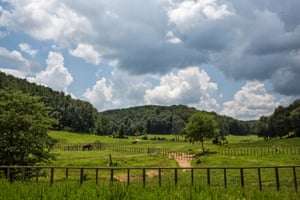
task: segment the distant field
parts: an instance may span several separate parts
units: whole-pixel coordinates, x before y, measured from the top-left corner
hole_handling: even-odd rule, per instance
[[[106,167],[109,161],[109,154],[111,154],[114,162],[117,162],[119,167],[141,167],[158,166],[172,167],[176,166],[176,162],[172,159],[160,154],[149,156],[144,153],[140,153],[116,151],[100,151],[96,150],[86,151],[61,151],[55,148],[53,152],[57,154],[57,160],[51,163],[52,165],[63,166],[89,166]],[[68,144],[75,143],[90,143],[99,142],[109,144],[138,148],[161,148],[173,151],[186,152],[191,151],[196,153],[201,151],[200,144],[192,144],[185,142],[183,136],[178,143],[171,140],[175,137],[171,135],[148,135],[149,139],[157,137],[163,138],[166,140],[142,140],[141,137],[130,137],[127,139],[120,139],[107,136],[101,136],[89,134],[84,134],[56,131],[51,131],[49,135],[59,140],[59,143],[64,143]],[[288,155],[284,154],[259,156],[227,156],[216,154],[209,154],[207,155],[195,158],[192,163],[195,166],[250,166],[289,165],[300,165],[299,155]],[[300,138],[284,139],[275,139],[264,141],[263,139],[253,135],[247,136],[236,136],[230,135],[227,136],[228,144],[223,146],[217,146],[212,144],[211,140],[205,142],[205,147],[211,151],[217,150],[221,151],[222,150],[245,148],[255,149],[260,148],[271,148],[278,146],[281,148],[293,147],[298,148],[300,147]],[[137,144],[132,144],[133,140],[138,140]]]
[[[181,137],[179,142],[173,142],[174,136],[170,135],[148,135],[149,140],[144,140],[140,137],[130,137],[126,139],[118,139],[106,136],[56,131],[52,131],[48,134],[59,141],[53,152],[57,159],[44,165],[37,184],[33,178],[31,182],[18,182],[10,183],[0,178],[0,199],[121,199],[225,199],[259,199],[263,200],[270,199],[277,199],[294,200],[299,199],[299,192],[295,191],[295,185],[300,185],[299,179],[300,167],[270,167],[274,166],[300,166],[299,153],[290,153],[282,150],[290,148],[298,150],[300,146],[300,138],[284,139],[274,139],[266,141],[256,136],[227,136],[228,144],[221,146],[212,145],[211,140],[205,141],[205,147],[210,153],[203,155],[199,154],[201,150],[200,144],[192,144],[184,141],[184,137]],[[193,170],[174,169],[180,166],[175,159],[162,152],[149,154],[145,151],[138,152],[122,151],[127,148],[145,149],[156,148],[161,148],[168,151],[181,152],[190,152],[197,154],[191,162]],[[81,144],[96,143],[111,145],[118,148],[111,150],[88,150],[84,151],[80,148],[75,151],[65,151],[61,146]],[[272,153],[264,155],[223,154],[219,152],[225,151],[242,152],[261,151],[261,149],[271,149]],[[258,167],[269,166],[261,169],[262,192],[258,186]],[[126,183],[129,173],[126,168],[135,168],[130,170],[130,184]],[[110,161],[110,155],[115,168],[107,168]],[[241,186],[241,169],[243,169],[243,180],[244,186]],[[51,172],[51,168],[46,166],[60,166]],[[208,167],[210,176],[208,185]],[[158,137],[164,140],[153,140]],[[159,180],[163,183],[159,187]],[[134,145],[132,141],[138,141]],[[53,183],[51,188],[49,182]],[[276,180],[276,171],[278,176]],[[280,189],[277,188],[280,183]]]

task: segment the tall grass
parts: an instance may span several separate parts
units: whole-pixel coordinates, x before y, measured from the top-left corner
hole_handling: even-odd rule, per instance
[[[56,184],[50,187],[49,184],[19,183],[9,183],[3,180],[0,180],[0,199],[3,200],[25,200],[29,199],[32,200],[39,199],[43,200],[60,199],[93,200],[97,199],[104,200],[114,199],[131,200],[139,199],[143,200],[158,199],[166,200],[207,199],[217,200],[220,199],[224,200],[235,199],[258,199],[269,200],[267,199],[295,200],[300,198],[300,194],[288,189],[278,191],[274,190],[259,191],[257,190],[250,190],[238,188],[231,188],[227,189],[221,188],[212,188],[200,186],[185,187],[175,186],[164,186],[160,187],[151,185],[144,187],[140,184],[127,186],[126,184],[116,183],[112,186],[108,185],[98,185],[87,183],[80,186],[78,183],[67,182]]]

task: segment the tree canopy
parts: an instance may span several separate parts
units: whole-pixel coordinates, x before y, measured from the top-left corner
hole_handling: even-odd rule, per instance
[[[190,116],[198,111],[197,109],[183,105],[162,106],[154,105],[139,106],[130,108],[110,110],[99,112],[88,102],[72,98],[70,95],[67,95],[62,92],[54,91],[50,88],[32,83],[30,83],[24,79],[20,79],[0,72],[0,89],[7,88],[15,91],[17,90],[32,96],[38,96],[41,102],[51,108],[49,115],[59,121],[53,128],[60,130],[66,130],[85,133],[93,133],[101,135],[111,135],[114,133],[118,135],[121,130],[123,135],[152,134],[174,134],[176,139],[181,134]],[[219,124],[222,135],[234,134],[235,135],[243,135],[252,134],[254,121],[242,121],[212,112],[210,114],[214,115],[216,120]],[[295,119],[298,117],[295,115]]]
[[[255,133],[260,136],[263,137],[267,138],[282,137],[291,135],[300,137],[300,100],[297,100],[293,102],[293,103],[286,107],[280,106],[275,109],[272,115],[268,116],[263,116],[256,122],[255,127]]]
[[[55,91],[48,87],[43,86],[31,83],[24,79],[20,79],[4,73],[0,71],[0,89],[8,88],[9,90],[16,91],[20,91],[24,93],[28,94],[32,96],[38,96],[40,101],[44,103],[47,106],[51,108],[49,115],[57,120],[58,122],[53,128],[60,130],[68,130],[77,132],[92,133],[96,133],[96,128],[98,111],[88,102],[76,99],[74,99],[69,95],[67,95],[62,92]]]
[[[0,90],[0,161],[0,165],[35,165],[36,163],[45,162],[52,158],[50,151],[50,149],[54,142],[54,140],[48,136],[47,132],[49,127],[51,127],[56,121],[48,116],[49,109],[35,97],[19,92],[12,92],[5,90]]]
[[[192,142],[201,142],[202,149],[203,153],[205,151],[204,146],[204,140],[207,138],[212,138],[217,137],[220,131],[219,128],[217,121],[214,118],[214,116],[206,113],[200,112],[196,112],[198,113],[193,114],[188,121],[185,128],[185,132],[186,138],[190,140]]]

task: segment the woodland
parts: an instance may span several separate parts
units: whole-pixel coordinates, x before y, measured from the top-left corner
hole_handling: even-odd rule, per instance
[[[110,135],[121,138],[127,138],[125,136],[155,134],[168,134],[179,135],[184,132],[184,128],[190,117],[197,112],[201,112],[213,115],[218,123],[221,137],[229,134],[236,135],[245,135],[256,134],[267,139],[275,137],[283,137],[287,135],[289,137],[300,136],[300,100],[295,101],[287,107],[280,106],[274,110],[273,114],[269,116],[262,116],[259,120],[243,121],[226,116],[218,114],[214,112],[201,111],[194,108],[183,105],[162,106],[158,105],[148,105],[129,108],[109,110],[100,112],[88,102],[81,100],[75,99],[65,93],[56,91],[44,86],[31,83],[24,79],[20,79],[4,73],[0,72],[0,90],[7,90],[13,92],[21,92],[29,95],[38,97],[40,101],[50,108],[49,117],[53,118],[58,122],[50,128],[52,129],[86,133],[91,133],[99,135]]]

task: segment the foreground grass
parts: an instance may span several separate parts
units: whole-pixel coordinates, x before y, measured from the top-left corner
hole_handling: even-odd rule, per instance
[[[224,200],[235,199],[254,199],[258,200],[261,199],[266,200],[270,199],[293,200],[300,199],[300,194],[292,190],[282,190],[278,191],[274,190],[267,190],[263,191],[255,190],[249,190],[238,188],[231,188],[227,189],[219,188],[211,188],[198,186],[186,187],[164,186],[160,187],[156,186],[147,186],[144,188],[141,184],[137,185],[114,184],[113,186],[105,185],[99,185],[86,183],[82,185],[75,183],[66,182],[62,183],[58,183],[51,186],[48,184],[22,183],[17,182],[15,183],[9,183],[3,180],[0,180],[0,199],[4,200],[8,200],[12,199],[16,200],[23,199],[23,200],[30,199],[71,199],[81,200],[98,199],[102,200],[113,199],[132,200],[137,199],[146,200],[154,199],[171,200],[175,199],[179,200],[194,199],[220,199]]]

